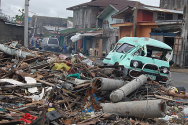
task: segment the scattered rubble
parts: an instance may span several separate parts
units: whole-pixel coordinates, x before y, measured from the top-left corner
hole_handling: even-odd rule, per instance
[[[188,124],[188,104],[187,100],[188,96],[184,87],[175,87],[168,85],[162,85],[142,75],[135,79],[130,79],[121,77],[121,73],[117,71],[115,66],[110,68],[105,68],[105,66],[99,66],[93,63],[94,60],[90,60],[82,54],[77,54],[70,57],[57,53],[42,51],[32,51],[19,45],[16,41],[5,45],[0,44],[0,63],[0,86],[1,84],[0,93],[0,124],[6,125],[23,124],[39,125],[48,124],[52,125],[63,124],[76,124],[80,125],[97,124],[121,124],[132,125],[167,124],[171,123],[182,124]]]

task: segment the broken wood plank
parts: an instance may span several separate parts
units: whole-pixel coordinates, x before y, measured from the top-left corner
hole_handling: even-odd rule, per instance
[[[16,85],[10,85],[2,86],[0,89],[1,90],[9,90],[10,88],[13,89],[22,89],[36,87],[41,87],[42,85],[38,83],[34,84],[30,84]]]
[[[14,106],[14,108],[27,107],[33,105],[40,104],[44,102],[42,101],[37,101],[35,102],[34,102],[22,105],[16,106]]]
[[[14,121],[4,122],[0,122],[0,125],[14,125],[23,124],[23,121],[19,120],[18,121]]]

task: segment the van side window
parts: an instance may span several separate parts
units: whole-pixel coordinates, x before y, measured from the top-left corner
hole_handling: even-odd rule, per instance
[[[143,56],[145,55],[144,50],[141,49],[143,48],[140,48],[132,55]]]
[[[156,47],[151,46],[147,46],[147,57],[154,59],[156,59],[160,60],[167,61],[170,57],[169,53],[171,53],[171,51],[164,49],[163,49]]]

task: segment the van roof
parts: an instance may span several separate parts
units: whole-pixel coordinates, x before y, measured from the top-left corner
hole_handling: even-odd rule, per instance
[[[147,45],[161,48],[171,50],[173,49],[168,45],[162,42],[151,38],[145,37],[125,37],[121,38],[118,42],[119,43],[126,43],[137,46],[142,46]]]

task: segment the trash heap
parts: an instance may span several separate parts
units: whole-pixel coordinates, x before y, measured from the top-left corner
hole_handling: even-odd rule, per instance
[[[32,51],[20,45],[14,41],[5,45],[0,44],[0,86],[1,84],[0,93],[0,125],[8,124],[12,125],[17,124],[43,125],[44,124],[56,125],[61,124],[78,124],[82,125],[95,124],[105,124],[142,125],[159,124],[168,125],[169,123],[180,124],[188,124],[188,110],[187,103],[188,96],[184,87],[183,86],[175,87],[168,85],[162,85],[148,78],[144,74],[135,79],[131,79],[125,78],[116,66],[107,67],[94,64],[94,59],[90,60],[81,53],[73,55],[70,58],[65,55],[51,52],[39,51]]]

